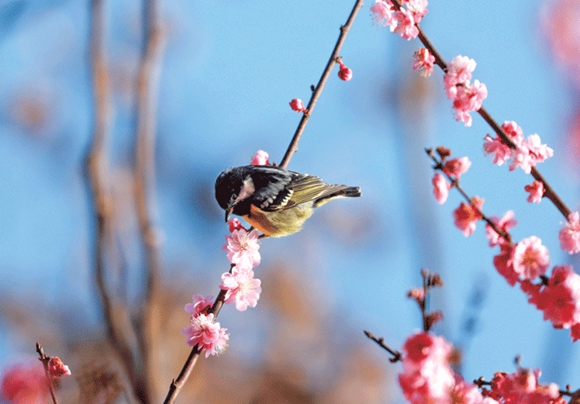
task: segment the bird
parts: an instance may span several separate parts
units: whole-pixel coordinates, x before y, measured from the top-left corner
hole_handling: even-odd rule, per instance
[[[342,197],[358,197],[362,195],[359,187],[327,184],[317,177],[312,175],[295,172],[276,166],[249,165],[226,169],[217,177],[215,185],[215,197],[220,207],[225,210],[225,219],[227,223],[233,214],[243,217],[252,227],[258,230],[268,237],[282,237],[298,232],[302,227],[305,221],[313,214],[313,210],[334,199]]]

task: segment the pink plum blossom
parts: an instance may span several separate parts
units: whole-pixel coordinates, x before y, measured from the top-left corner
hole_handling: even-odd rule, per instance
[[[472,201],[475,207],[470,203],[461,203],[457,209],[453,211],[454,222],[456,226],[461,230],[466,237],[471,235],[476,228],[476,224],[478,220],[482,219],[482,216],[478,209],[480,210],[483,205],[484,201],[482,198],[474,197]]]
[[[268,153],[262,150],[258,150],[251,160],[250,165],[270,165],[269,161],[269,157]]]
[[[529,184],[524,187],[525,191],[529,193],[529,197],[528,195],[527,201],[531,203],[540,203],[541,201],[545,191],[544,187],[543,182],[539,181],[535,181],[531,184]]]
[[[514,212],[511,210],[504,214],[504,216],[500,219],[494,216],[489,219],[501,230],[507,233],[511,229],[517,225],[517,220],[513,217],[515,216]],[[489,240],[489,245],[492,247],[499,244],[503,244],[508,242],[494,230],[493,227],[486,223],[486,235]]]
[[[261,291],[260,280],[254,278],[254,272],[250,269],[239,270],[237,266],[233,268],[232,273],[224,273],[222,276],[222,282],[220,286],[221,290],[226,290],[225,303],[229,304],[235,302],[236,309],[240,311],[245,311],[249,305],[249,307],[255,307],[260,296]]]
[[[233,230],[232,235],[226,235],[226,243],[223,247],[224,251],[227,251],[227,256],[231,263],[236,265],[240,269],[251,269],[260,264],[261,258],[259,251],[259,231],[254,229],[250,233],[243,229]]]
[[[186,342],[189,346],[193,346],[197,345],[200,351],[205,351],[206,358],[210,355],[216,355],[224,352],[227,347],[227,342],[230,336],[226,333],[227,329],[221,328],[219,323],[214,321],[214,313],[209,314],[200,314],[197,316],[191,316],[190,325],[182,330],[182,333],[187,337]]]
[[[419,48],[414,54],[414,62],[412,66],[413,70],[418,70],[421,74],[421,75],[426,77],[431,75],[434,71],[434,67],[435,57],[431,54],[427,48]]]
[[[194,316],[196,316],[202,313],[208,314],[209,310],[213,305],[214,301],[214,297],[210,295],[204,298],[201,294],[197,294],[192,297],[193,303],[189,303],[185,305],[184,310]]]
[[[468,157],[462,157],[460,158],[451,159],[446,161],[442,169],[442,171],[448,175],[459,179],[462,174],[466,173],[472,164]]]
[[[292,100],[291,101],[289,104],[291,107],[291,109],[297,112],[307,113],[308,112],[304,105],[303,101],[300,99],[296,98]]]
[[[562,250],[566,251],[570,254],[575,254],[580,252],[580,216],[578,212],[569,213],[568,220],[563,227],[559,232],[559,236],[560,246]]]
[[[451,185],[444,176],[440,173],[436,173],[432,179],[432,183],[434,187],[433,192],[436,199],[439,204],[443,204],[447,200],[451,186]]]
[[[515,272],[522,276],[524,279],[531,280],[545,273],[549,266],[550,261],[548,249],[541,244],[541,240],[534,235],[519,242],[516,246],[513,253],[513,265]]]
[[[56,356],[55,357],[51,357],[48,363],[48,369],[49,373],[53,378],[71,375],[72,374],[68,366],[64,364],[62,360]]]

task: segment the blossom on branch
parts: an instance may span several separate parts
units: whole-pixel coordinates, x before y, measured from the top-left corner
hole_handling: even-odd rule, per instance
[[[562,250],[566,251],[570,254],[574,254],[580,252],[580,216],[578,212],[573,212],[568,216],[568,220],[560,231],[559,236],[560,246]]]
[[[48,369],[50,376],[54,378],[58,377],[67,376],[72,374],[68,366],[63,363],[59,357],[55,356],[50,358],[48,362]]]
[[[196,316],[202,313],[204,314],[208,314],[209,310],[212,306],[214,302],[214,297],[210,295],[204,298],[201,294],[197,294],[192,297],[193,303],[189,303],[185,305],[184,310],[194,316]]]
[[[550,261],[548,249],[541,244],[541,239],[535,236],[532,236],[523,240],[516,245],[513,254],[513,263],[514,271],[523,277],[523,279],[531,280],[536,278],[541,275],[544,275],[549,266]]]
[[[251,160],[250,165],[270,165],[269,161],[269,157],[268,153],[262,150],[258,150]]]
[[[226,235],[226,243],[223,247],[224,251],[227,251],[227,256],[229,261],[240,269],[251,269],[260,264],[261,258],[259,251],[259,231],[254,229],[250,233],[243,229],[237,229],[232,232],[231,235]]]
[[[487,90],[486,85],[475,80],[472,85],[470,81],[476,65],[474,60],[464,56],[459,55],[449,62],[447,71],[443,79],[447,97],[453,101],[453,109],[455,110],[456,120],[464,122],[465,126],[471,126],[472,122],[472,118],[469,112],[480,110],[483,101],[487,96]]]
[[[447,200],[451,186],[451,185],[444,176],[440,173],[436,173],[432,179],[432,183],[434,187],[433,192],[436,199],[439,204],[443,204]]]
[[[197,316],[192,316],[190,320],[190,325],[182,330],[182,333],[187,337],[186,342],[189,346],[193,346],[197,345],[200,351],[205,351],[206,358],[210,355],[216,355],[224,352],[227,347],[227,342],[230,336],[226,333],[227,329],[221,327],[219,323],[214,321],[214,313],[210,314],[200,314]]]
[[[442,171],[449,176],[454,177],[458,180],[462,174],[466,173],[472,164],[468,157],[463,157],[447,160],[442,168]]]
[[[531,203],[540,203],[545,192],[544,186],[543,182],[535,180],[532,184],[525,185],[524,190],[529,193],[529,197],[528,195],[527,201]]]
[[[348,81],[352,79],[353,74],[352,70],[345,65],[342,61],[342,58],[339,58],[339,68],[338,77],[342,80],[344,81]]]
[[[517,225],[517,221],[514,217],[515,213],[511,210],[504,214],[504,216],[500,219],[494,216],[489,219],[497,226],[497,228],[507,233],[511,229]],[[491,225],[486,224],[486,235],[489,240],[489,246],[492,247],[499,244],[504,244],[507,242],[504,237],[497,233]]]
[[[291,109],[297,112],[307,113],[308,112],[304,105],[303,101],[301,99],[295,98],[294,100],[293,98],[289,104],[291,107]]]
[[[426,77],[431,75],[434,70],[434,66],[435,58],[430,52],[427,48],[419,48],[414,54],[414,62],[412,66],[413,70],[418,70],[421,74],[421,75]]]
[[[375,4],[370,8],[374,23],[389,26],[391,32],[397,33],[404,39],[410,40],[416,38],[419,33],[417,25],[427,13],[428,0],[409,0],[401,1],[402,8],[398,9],[391,0],[376,0]]]
[[[484,199],[476,197],[472,198],[472,203],[461,203],[457,209],[453,211],[454,222],[456,226],[461,230],[466,237],[470,236],[476,228],[476,224],[478,220],[482,219],[482,216],[480,212],[482,205],[483,207]]]
[[[536,404],[542,403],[551,404],[562,404],[566,403],[560,396],[558,385],[552,383],[548,385],[543,385],[539,384],[538,380],[541,374],[539,369],[533,370],[520,368],[512,374],[502,372],[497,372],[492,380],[490,384],[491,390],[485,389],[484,394],[489,397],[494,399],[501,403]]]
[[[250,269],[239,269],[236,265],[230,273],[224,273],[222,276],[222,282],[220,286],[221,290],[226,290],[225,302],[226,304],[235,303],[237,311],[245,311],[249,305],[249,307],[255,307],[260,296],[261,291],[260,280],[254,278],[254,272]]]
[[[510,243],[500,244],[500,254],[493,258],[493,262],[494,266],[500,275],[502,275],[507,281],[510,286],[514,286],[519,280],[519,275],[515,271],[513,265],[513,253],[515,246]]]
[[[398,377],[405,398],[411,403],[425,403],[434,402],[448,403],[451,392],[455,384],[454,374],[449,364],[449,359],[454,348],[444,338],[423,332],[415,334],[408,338],[403,347],[404,354],[402,359],[403,371]]]

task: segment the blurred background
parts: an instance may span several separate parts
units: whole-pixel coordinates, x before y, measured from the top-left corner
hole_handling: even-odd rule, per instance
[[[150,307],[154,315],[146,323],[149,342],[148,402],[161,402],[190,351],[180,330],[189,324],[183,307],[194,294],[217,295],[221,274],[230,267],[222,247],[227,228],[212,192],[215,179],[224,168],[247,164],[258,149],[267,150],[272,162],[280,162],[300,118],[287,104],[292,98],[310,99],[310,85],[317,83],[354,1],[325,2],[191,1],[138,1],[4,0],[0,2],[0,346],[0,375],[19,367],[39,366],[34,353],[35,340],[70,366],[74,376],[63,379],[58,394],[64,403],[136,403],[126,372],[107,337],[102,302],[95,284],[96,257],[99,250],[106,288],[112,298],[112,316],[125,326],[137,318],[147,285],[144,274],[152,255],[159,271]],[[557,234],[564,219],[551,203],[527,204],[524,186],[533,180],[522,172],[492,165],[483,154],[482,139],[490,130],[477,114],[470,129],[454,121],[438,70],[428,79],[411,70],[413,52],[420,46],[418,41],[405,41],[372,23],[368,2],[360,11],[341,52],[345,64],[353,70],[353,80],[343,83],[333,71],[289,168],[319,176],[326,181],[362,187],[362,199],[336,201],[319,210],[298,235],[261,241],[262,264],[254,270],[264,289],[257,307],[242,313],[227,305],[218,320],[232,335],[225,355],[200,360],[177,402],[216,403],[402,403],[395,376],[401,365],[389,363],[389,356],[362,334],[366,328],[396,350],[421,324],[420,311],[404,295],[420,282],[421,267],[441,274],[446,286],[433,294],[430,308],[444,311],[445,320],[434,329],[463,350],[462,373],[467,381],[515,369],[514,358],[520,354],[522,367],[542,367],[542,381],[580,388],[579,350],[566,331],[553,329],[518,289],[511,288],[495,271],[482,224],[469,239],[454,227],[451,213],[462,200],[454,191],[445,205],[437,205],[431,191],[432,169],[423,149],[443,145],[474,163],[461,182],[468,193],[485,198],[484,213],[499,216],[513,209],[520,224],[511,232],[516,240],[536,234],[550,250],[552,264],[575,263],[559,249]],[[446,60],[465,54],[478,62],[474,77],[487,85],[489,95],[484,105],[497,121],[515,120],[527,134],[536,133],[554,149],[554,157],[538,167],[572,210],[578,210],[578,158],[580,154],[580,4],[574,0],[522,0],[499,2],[451,0],[431,3],[422,27]],[[136,208],[134,166],[138,133],[154,142],[146,172],[153,185],[146,189],[153,229],[143,244]],[[102,173],[107,226],[98,228],[86,161],[96,133],[106,136]],[[110,88],[99,113],[93,89],[95,55],[107,75],[98,77],[98,89]],[[137,358],[138,335],[129,328],[125,337]]]

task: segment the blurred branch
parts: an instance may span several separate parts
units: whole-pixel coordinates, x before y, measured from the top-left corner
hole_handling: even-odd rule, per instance
[[[296,131],[286,152],[279,166],[286,169],[293,155],[298,149],[298,144],[313,110],[333,68],[336,63],[341,49],[348,33],[360,8],[364,5],[364,0],[357,0],[347,20],[346,24],[341,26],[340,30],[340,34],[332,53],[319,81],[316,87],[312,87],[312,95],[307,107],[308,112],[303,114]]]
[[[153,307],[158,285],[161,262],[159,252],[159,232],[155,226],[155,200],[154,196],[155,170],[155,140],[158,85],[161,68],[161,57],[164,46],[164,36],[159,15],[161,3],[157,0],[146,0],[143,13],[144,43],[137,79],[137,107],[135,145],[134,178],[134,196],[139,224],[141,242],[145,253],[144,275],[145,279],[145,286],[141,306],[138,311],[135,321],[135,326],[141,361],[139,383],[144,402],[150,402],[151,390],[149,381],[150,359],[152,333]]]
[[[105,51],[104,16],[104,0],[93,0],[91,4],[91,28],[90,58],[93,80],[94,106],[95,110],[93,136],[92,143],[85,161],[92,193],[93,207],[96,217],[96,229],[94,251],[94,272],[96,288],[100,298],[109,341],[118,355],[130,382],[134,387],[135,379],[135,369],[131,347],[124,337],[122,332],[123,326],[121,322],[123,316],[115,315],[114,306],[106,284],[105,275],[105,264],[106,240],[111,229],[112,203],[105,179],[107,178],[107,151],[106,147],[112,119],[112,113],[108,64]]]

